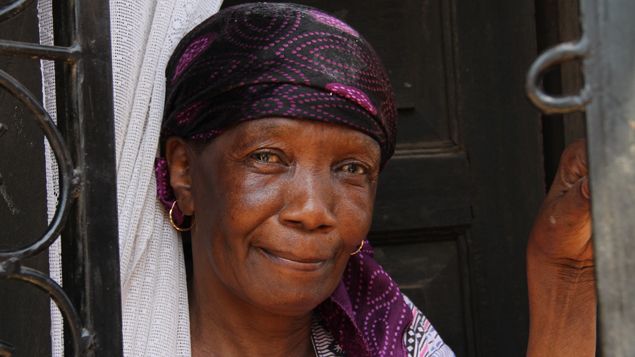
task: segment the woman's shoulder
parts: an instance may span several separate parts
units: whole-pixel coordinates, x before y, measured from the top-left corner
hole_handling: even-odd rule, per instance
[[[404,334],[404,342],[409,357],[454,357],[454,353],[444,342],[425,315],[420,311],[408,297],[404,295],[404,299],[411,311],[412,315],[412,321]]]

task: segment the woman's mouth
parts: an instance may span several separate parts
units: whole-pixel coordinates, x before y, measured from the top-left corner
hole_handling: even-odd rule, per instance
[[[279,251],[258,247],[258,251],[271,261],[276,264],[295,270],[303,271],[307,272],[320,270],[326,263],[327,259],[318,257],[298,256],[290,252]]]

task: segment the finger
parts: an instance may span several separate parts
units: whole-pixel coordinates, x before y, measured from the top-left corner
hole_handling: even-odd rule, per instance
[[[558,171],[558,175],[564,188],[569,188],[575,184],[580,179],[588,174],[587,164],[586,145],[585,140],[577,140],[568,146],[562,154]]]
[[[550,203],[547,213],[548,224],[551,232],[554,236],[558,236],[564,239],[570,239],[579,240],[586,243],[591,235],[591,225],[590,202],[584,192],[586,186],[588,190],[588,179],[585,177],[576,182],[572,187]]]
[[[591,195],[589,183],[588,176],[584,178],[584,181],[581,186],[581,193],[587,200],[590,199]]]

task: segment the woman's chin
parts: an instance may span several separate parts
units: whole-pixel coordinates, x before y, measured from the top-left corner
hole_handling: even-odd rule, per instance
[[[337,263],[332,259],[295,261],[287,256],[276,255],[261,249],[257,254],[251,255],[252,258],[244,277],[250,282],[242,287],[248,289],[246,297],[254,303],[269,311],[291,315],[306,314],[315,308],[332,294],[341,279],[341,273]]]
[[[283,298],[265,301],[261,301],[258,305],[262,310],[274,314],[283,316],[296,317],[304,316],[311,313],[324,299],[316,299],[313,297],[281,297]]]
[[[319,284],[294,280],[286,280],[284,281],[266,282],[255,289],[249,295],[254,298],[249,299],[254,304],[264,311],[286,316],[302,316],[308,314],[331,295],[333,289]]]

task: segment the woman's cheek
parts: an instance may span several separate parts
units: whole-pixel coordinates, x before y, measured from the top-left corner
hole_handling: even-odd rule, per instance
[[[261,175],[251,173],[247,174],[230,177],[225,186],[227,189],[225,193],[228,197],[224,200],[228,202],[227,213],[231,216],[233,221],[246,221],[240,224],[246,228],[263,220],[277,212],[276,208],[281,200],[282,190],[284,183],[282,179],[273,175]]]
[[[359,221],[360,223],[367,222],[370,224],[372,217],[375,193],[375,185],[370,185],[361,186],[341,185],[337,191],[340,198],[340,202],[347,212],[346,217],[352,219]]]
[[[284,187],[284,181],[282,178],[274,176],[257,175],[248,175],[243,182],[243,186],[239,189],[244,193],[243,198],[245,207],[259,207],[265,205],[271,205],[277,203],[283,195],[281,188]]]
[[[353,194],[345,196],[340,196],[337,212],[338,222],[340,229],[340,237],[345,243],[347,252],[353,252],[359,245],[362,239],[366,239],[372,222],[373,202],[373,197],[368,192],[364,193],[357,191]]]

